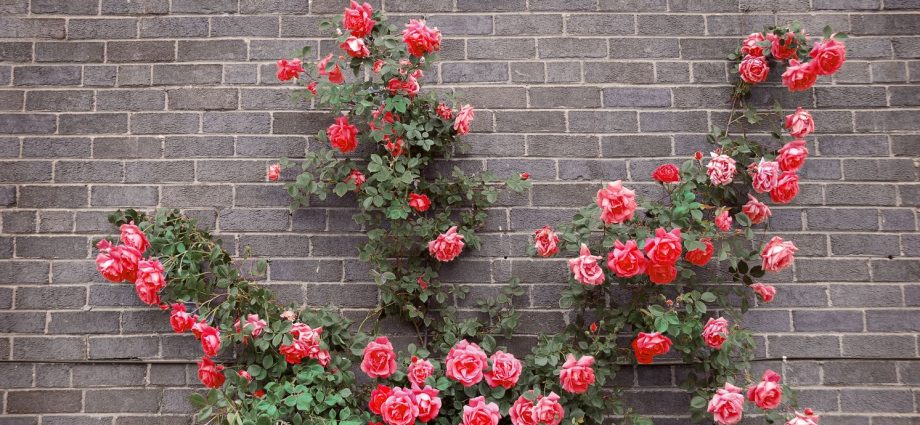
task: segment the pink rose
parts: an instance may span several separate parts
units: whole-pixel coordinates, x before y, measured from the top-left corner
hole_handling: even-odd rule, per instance
[[[486,353],[475,343],[471,343],[464,339],[459,342],[451,349],[446,357],[446,376],[455,381],[460,382],[463,386],[468,387],[472,386],[483,380],[483,372],[488,365]]]
[[[674,263],[650,262],[646,268],[646,272],[649,277],[649,279],[652,283],[660,285],[672,283],[678,274]]]
[[[367,178],[360,171],[356,169],[352,169],[348,176],[344,180],[345,183],[351,183],[355,184],[355,191],[358,191],[365,182]]]
[[[799,190],[798,180],[799,180],[798,176],[792,172],[784,172],[780,178],[776,187],[770,191],[770,198],[774,203],[783,204],[791,202],[797,195]]]
[[[787,32],[782,38],[770,32],[766,37],[772,42],[771,53],[774,59],[781,60],[785,60],[795,56],[796,55],[797,43],[795,34],[791,32]]]
[[[515,386],[519,378],[522,371],[522,367],[521,363],[513,354],[504,352],[499,350],[492,354],[490,358],[491,368],[489,371],[485,372],[484,376],[488,385],[493,388],[500,386],[509,389]]]
[[[714,247],[711,241],[711,238],[703,238],[698,241],[705,245],[705,249],[697,249],[690,251],[688,251],[684,258],[688,262],[699,267],[705,266],[710,260],[714,253]]]
[[[836,72],[843,64],[846,60],[846,49],[844,44],[833,39],[829,39],[822,42],[817,42],[809,54],[813,59],[815,71],[820,75],[830,75]]]
[[[417,80],[414,76],[409,76],[402,86],[402,89],[407,93],[408,97],[413,98],[418,94],[420,90],[420,86]]]
[[[704,327],[701,336],[707,345],[715,349],[721,349],[726,339],[729,332],[728,325],[728,321],[723,317],[719,317],[718,319],[710,318]]]
[[[322,327],[314,329],[307,325],[299,322],[293,323],[290,333],[293,339],[291,344],[282,345],[279,350],[281,354],[285,356],[286,361],[291,364],[299,364],[303,358],[314,358],[319,359],[322,354],[322,350],[320,348]]]
[[[501,418],[501,414],[498,405],[494,403],[486,403],[484,396],[480,396],[470,400],[467,406],[463,407],[462,425],[497,425]]]
[[[318,84],[317,81],[311,81],[306,87],[306,89],[314,96],[318,95],[317,94],[317,88]]]
[[[752,186],[755,191],[759,193],[763,193],[768,192],[774,188],[781,173],[781,170],[778,162],[774,161],[765,161],[762,157],[759,163],[752,163],[748,171],[752,174]]]
[[[509,410],[509,415],[512,425],[539,425],[533,415],[534,411],[534,405],[532,401],[527,399],[524,395],[521,395],[514,403]]]
[[[670,339],[658,332],[650,333],[639,332],[638,336],[634,339],[631,345],[638,363],[641,364],[651,364],[654,357],[665,354],[670,350],[672,343]]]
[[[170,324],[176,333],[182,333],[191,330],[194,325],[198,320],[197,315],[191,315],[187,313],[185,304],[181,303],[173,303],[171,311]]]
[[[297,79],[304,71],[301,60],[296,58],[290,60],[282,59],[278,60],[276,64],[277,73],[276,74],[279,81],[288,81],[292,79]]]
[[[198,374],[199,379],[207,388],[220,388],[226,380],[224,373],[223,375],[224,366],[215,364],[211,359],[206,356],[196,363],[199,365]]]
[[[352,0],[349,8],[344,9],[343,23],[343,27],[350,31],[351,35],[355,37],[364,37],[371,33],[376,22],[372,19],[373,9],[371,5],[366,2],[360,5],[356,1]]]
[[[96,259],[96,265],[97,269],[105,279],[115,283],[120,283],[126,281],[135,282],[138,264],[141,260],[141,252],[135,248],[127,245],[122,245],[112,246],[110,242],[106,240],[100,240],[97,245],[99,252]]]
[[[807,148],[805,140],[797,139],[787,143],[781,148],[778,151],[777,161],[781,170],[788,172],[797,172],[804,163],[808,156],[809,152]]]
[[[646,239],[645,248],[646,255],[651,262],[658,263],[673,264],[678,260],[682,252],[682,238],[680,228],[673,228],[670,232],[666,232],[664,228],[658,227],[655,232],[655,237]]]
[[[801,63],[797,59],[792,59],[782,75],[782,83],[791,91],[803,91],[812,87],[815,83],[817,79],[817,74],[814,68],[813,62]]]
[[[237,375],[245,379],[249,382],[251,382],[253,381],[253,377],[245,370],[240,370]]]
[[[776,290],[774,286],[770,285],[766,285],[762,283],[754,283],[751,287],[754,292],[759,296],[764,303],[768,303],[772,302],[775,296]]]
[[[396,372],[397,366],[397,356],[392,345],[386,336],[378,336],[375,340],[368,342],[364,350],[363,357],[360,367],[362,371],[371,378],[386,378]]]
[[[418,409],[418,421],[427,422],[434,420],[439,413],[442,403],[441,399],[438,396],[439,392],[440,391],[429,386],[424,386],[424,388],[412,388],[413,400]]]
[[[207,356],[212,357],[218,355],[221,345],[220,334],[217,328],[212,327],[206,323],[201,326],[200,338],[202,349]]]
[[[243,328],[240,328],[240,320],[237,320],[236,326],[237,332],[241,332],[243,330],[250,329],[249,334],[254,337],[258,337],[262,332],[264,328],[268,326],[268,323],[264,320],[260,319],[258,314],[248,314],[245,324],[243,324]]]
[[[767,271],[779,271],[791,265],[794,260],[794,254],[799,249],[790,241],[784,241],[780,236],[774,236],[764,247],[760,255],[762,258],[762,268]]]
[[[709,402],[707,411],[713,414],[714,421],[720,425],[734,425],[739,423],[742,418],[744,407],[744,398],[741,393],[741,389],[727,382],[724,387],[717,390],[713,397]]]
[[[742,42],[741,53],[744,55],[763,56],[762,48],[758,44],[758,43],[766,40],[763,34],[758,32],[759,33],[752,33]]]
[[[457,115],[453,124],[453,128],[458,135],[464,135],[470,132],[470,126],[475,117],[473,106],[467,105],[463,105]]]
[[[619,277],[627,278],[636,276],[645,272],[647,261],[643,253],[638,248],[636,241],[632,240],[627,241],[625,245],[617,239],[614,243],[614,249],[608,255],[607,268]]]
[[[340,46],[350,57],[357,58],[362,58],[366,57],[370,54],[369,50],[365,44],[364,39],[352,36],[346,39]]]
[[[597,192],[596,202],[601,210],[601,220],[608,225],[615,223],[619,224],[632,219],[637,206],[635,199],[635,192],[624,187],[621,180],[608,183],[606,187]]]
[[[564,407],[559,403],[560,397],[555,392],[551,392],[548,396],[539,396],[533,410],[533,416],[536,422],[543,425],[558,425],[564,417]]]
[[[369,410],[373,413],[379,415],[382,413],[382,407],[392,392],[391,388],[384,385],[378,385],[371,393],[370,397],[369,406]]]
[[[780,404],[782,400],[782,389],[780,383],[781,379],[780,375],[769,369],[763,374],[761,382],[748,388],[747,395],[747,399],[762,409],[769,410],[777,408]]]
[[[769,207],[750,194],[748,194],[749,200],[742,208],[742,212],[749,217],[753,224],[760,224],[772,215],[772,213]]]
[[[411,19],[403,32],[403,39],[410,54],[417,57],[421,57],[428,53],[440,51],[441,33],[437,28],[430,28],[425,25],[425,20],[421,20]]]
[[[756,84],[766,81],[770,71],[770,68],[765,57],[759,56],[748,55],[739,63],[739,75],[743,81],[749,84]]]
[[[342,84],[344,81],[344,77],[342,73],[341,69],[337,61],[334,64],[331,70],[327,70],[329,61],[332,59],[333,55],[331,53],[323,59],[317,63],[317,68],[319,75],[323,76],[327,76],[330,82],[334,84]]]
[[[707,166],[707,174],[712,184],[717,186],[724,185],[731,183],[736,173],[736,161],[729,156],[723,154],[719,154],[715,152],[711,152],[711,159]]]
[[[597,261],[603,257],[591,255],[590,249],[585,244],[581,244],[580,256],[569,260],[569,267],[575,280],[586,285],[600,285],[604,282],[605,276],[603,271]]]
[[[267,174],[268,181],[275,181],[279,180],[281,172],[281,165],[276,163],[269,166]]]
[[[427,378],[433,375],[434,371],[434,367],[430,361],[426,359],[420,359],[413,357],[413,361],[408,365],[407,372],[407,378],[414,386],[423,387]]]
[[[394,388],[389,396],[380,408],[382,418],[387,425],[411,425],[415,423],[416,418],[419,414],[419,410],[414,401],[412,392],[402,388]]]
[[[593,356],[583,356],[577,360],[573,354],[568,354],[564,363],[560,371],[560,383],[565,391],[575,394],[585,393],[596,380],[594,371],[592,367],[595,360]]]
[[[443,103],[439,103],[436,109],[436,115],[446,121],[450,121],[454,118],[452,110],[450,107]]]
[[[353,151],[357,145],[357,127],[350,124],[346,116],[342,116],[337,118],[335,123],[329,126],[327,130],[327,135],[330,141],[331,145],[339,150],[343,153],[347,153]]]
[[[785,425],[819,425],[820,417],[814,414],[814,412],[810,409],[805,409],[804,413],[795,412],[795,417],[789,420]]]
[[[410,193],[408,203],[410,207],[419,212],[425,212],[430,208],[431,202],[428,196],[425,194]]]
[[[546,258],[551,257],[557,253],[559,249],[557,245],[559,241],[559,238],[550,226],[544,226],[544,227],[536,231],[534,236],[535,244],[535,248],[538,255]]]
[[[661,183],[678,183],[680,180],[680,172],[677,166],[673,164],[663,164],[658,167],[653,171],[652,176],[653,179]]]
[[[815,127],[814,121],[812,116],[808,111],[801,107],[798,107],[794,113],[785,116],[785,127],[792,137],[802,138],[814,131]]]
[[[728,209],[723,209],[721,213],[715,218],[715,224],[717,228],[724,232],[727,232],[731,230],[733,220],[729,213]]]
[[[159,293],[166,285],[163,266],[158,259],[148,260],[138,261],[135,285],[136,292],[141,300],[149,305],[155,305],[160,303]]]
[[[451,261],[460,255],[465,245],[463,241],[464,238],[462,234],[457,233],[457,226],[452,226],[447,232],[439,235],[435,240],[429,241],[428,246],[429,254],[433,257],[442,262],[447,262]]]
[[[130,223],[120,225],[120,240],[126,245],[134,248],[143,254],[150,246],[148,240],[144,232],[142,231],[131,221]]]

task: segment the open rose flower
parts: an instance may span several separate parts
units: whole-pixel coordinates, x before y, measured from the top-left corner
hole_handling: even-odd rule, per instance
[[[423,422],[429,422],[435,419],[438,415],[442,405],[442,402],[438,395],[440,391],[429,386],[425,386],[422,388],[412,388],[413,400],[418,409],[418,413],[417,420]]]
[[[715,219],[715,224],[718,229],[724,232],[727,232],[731,230],[733,220],[729,213],[728,209],[723,209],[719,215]]]
[[[782,75],[782,83],[791,91],[803,91],[812,87],[815,83],[817,79],[817,74],[814,68],[813,62],[801,63],[795,59],[791,59],[785,71]]]
[[[580,394],[586,392],[590,386],[594,384],[596,379],[594,371],[592,367],[595,360],[593,356],[583,356],[576,360],[574,355],[568,354],[564,363],[560,371],[560,383],[565,391],[575,394]]]
[[[655,232],[655,237],[646,239],[644,248],[647,256],[650,261],[656,263],[673,264],[678,260],[682,252],[682,238],[680,228],[673,228],[670,232],[666,232],[664,228],[658,227]]]
[[[797,41],[794,33],[790,32],[786,32],[786,34],[782,37],[775,35],[777,34],[769,33],[766,38],[772,42],[771,50],[771,54],[775,60],[785,60],[795,56],[797,47]]]
[[[278,80],[283,82],[299,78],[300,74],[304,72],[301,60],[296,58],[290,60],[282,59],[278,60],[276,64],[276,72]]]
[[[770,191],[770,198],[774,203],[783,204],[791,202],[797,195],[799,190],[798,177],[795,173],[789,172],[784,172],[780,178],[776,187]]]
[[[364,37],[370,34],[376,22],[372,19],[373,9],[371,5],[367,3],[359,4],[356,1],[352,0],[349,8],[345,9],[342,23],[344,28],[350,31],[351,35],[355,37]]]
[[[180,334],[190,330],[198,320],[198,315],[191,315],[187,312],[185,304],[181,303],[174,303],[171,307],[170,323],[174,331]]]
[[[805,163],[809,153],[805,140],[797,139],[787,143],[778,150],[778,155],[776,159],[781,170],[787,172],[797,172],[801,166]]]
[[[715,152],[711,152],[711,159],[707,166],[707,174],[712,184],[716,186],[725,185],[731,183],[736,173],[736,161],[728,155],[720,154]]]
[[[425,212],[430,208],[431,204],[429,197],[425,194],[410,193],[408,203],[410,207],[419,212]]]
[[[349,123],[348,117],[341,116],[336,119],[336,122],[328,127],[327,131],[327,135],[332,146],[344,154],[352,151],[357,147],[357,127]]]
[[[418,408],[414,401],[412,392],[402,388],[394,388],[388,398],[380,407],[382,418],[387,425],[410,425],[414,424],[419,412]]]
[[[820,75],[830,75],[839,70],[846,60],[846,49],[844,44],[833,39],[830,39],[815,43],[809,55],[813,58],[814,67],[816,72]]]
[[[714,247],[710,238],[701,238],[699,242],[705,244],[705,249],[696,249],[687,252],[684,258],[687,262],[700,267],[705,266],[711,259],[714,253]]]
[[[539,425],[533,415],[534,411],[534,406],[533,401],[527,399],[526,395],[521,395],[512,405],[508,412],[512,425]]]
[[[120,283],[126,281],[135,282],[138,264],[141,260],[141,252],[132,246],[126,245],[122,245],[112,246],[110,242],[106,240],[101,240],[96,244],[99,251],[96,260],[96,265],[97,269],[105,279],[115,283]]]
[[[407,372],[407,380],[414,385],[420,387],[424,386],[427,378],[433,375],[434,371],[433,363],[426,359],[420,359],[414,358],[412,362],[408,365]]]
[[[813,117],[808,111],[801,107],[798,107],[794,113],[785,116],[785,127],[791,136],[798,138],[802,138],[813,132],[815,128]]]
[[[365,43],[363,38],[359,38],[354,36],[351,36],[341,43],[340,48],[351,57],[356,58],[363,58],[368,56],[370,52]]]
[[[360,190],[361,186],[365,183],[366,179],[365,175],[356,169],[352,169],[349,174],[344,181],[346,183],[351,183],[355,184],[355,191]]]
[[[673,164],[664,164],[659,166],[653,171],[652,176],[654,180],[664,184],[669,183],[678,183],[680,180],[680,172],[677,166]]]
[[[336,84],[342,84],[344,81],[344,77],[337,61],[336,61],[331,69],[327,69],[329,61],[334,57],[331,53],[317,63],[317,70],[320,76],[326,76],[331,83]]]
[[[600,285],[604,282],[605,276],[601,266],[597,263],[602,257],[592,255],[586,244],[582,244],[579,256],[569,260],[569,267],[575,280],[586,285]]]
[[[651,364],[654,357],[665,354],[670,350],[672,343],[670,339],[658,332],[650,333],[640,332],[637,337],[633,340],[631,345],[635,356],[639,364]]]
[[[649,277],[649,280],[653,283],[659,285],[669,284],[675,280],[677,276],[677,271],[674,263],[652,262],[646,266],[646,273]]]
[[[535,248],[538,255],[545,258],[551,257],[560,251],[558,247],[559,238],[550,226],[544,226],[544,227],[536,231],[534,236],[535,244]]]
[[[538,397],[533,409],[533,417],[536,423],[543,425],[559,425],[564,418],[565,412],[563,407],[560,403],[560,396],[553,392],[548,395]]]
[[[420,90],[420,85],[418,82],[417,78],[413,76],[409,76],[403,84],[402,88],[410,98],[414,98],[418,94]]]
[[[363,358],[360,366],[361,370],[371,378],[386,378],[396,372],[397,366],[397,356],[392,345],[386,336],[378,336],[375,340],[368,342],[363,353]]]
[[[770,208],[765,204],[761,202],[751,194],[748,194],[749,201],[742,207],[742,212],[749,217],[753,224],[759,224],[763,222],[772,215]]]
[[[160,303],[159,293],[166,285],[164,274],[164,268],[157,258],[152,260],[143,260],[138,262],[135,285],[136,292],[141,300],[149,305],[155,305]]]
[[[701,336],[704,342],[710,347],[716,349],[721,349],[729,333],[728,322],[723,316],[718,318],[709,318],[702,331]]]
[[[475,115],[473,107],[469,105],[463,105],[457,114],[452,128],[457,132],[458,135],[464,135],[470,132],[470,126],[475,117]]]
[[[749,34],[746,39],[742,42],[741,53],[744,55],[763,56],[762,48],[757,44],[765,40],[764,34],[757,32]]]
[[[320,340],[323,328],[319,327],[314,329],[307,325],[299,322],[293,323],[290,333],[293,339],[291,343],[280,347],[279,352],[284,355],[287,362],[291,364],[298,364],[305,358],[312,358],[322,360],[328,353],[324,354],[320,347],[321,340]]]
[[[447,262],[451,261],[460,255],[465,245],[463,241],[464,238],[462,234],[457,233],[457,226],[452,226],[447,232],[439,235],[435,240],[429,241],[428,246],[429,254],[440,262]]]
[[[120,225],[120,240],[127,246],[133,247],[143,254],[150,246],[150,244],[144,232],[131,221],[130,223]]]
[[[513,354],[504,352],[499,350],[492,354],[490,358],[491,367],[489,371],[485,372],[484,376],[488,385],[493,388],[500,386],[509,389],[515,386],[519,378],[522,371],[522,364]]]
[[[758,193],[764,193],[768,192],[774,188],[782,171],[777,161],[765,161],[762,157],[759,163],[752,163],[748,169],[752,176],[752,188]]]
[[[501,417],[500,409],[496,403],[487,403],[483,395],[470,400],[467,406],[463,406],[462,425],[497,425]]]
[[[798,248],[790,241],[784,241],[780,236],[773,236],[769,242],[764,247],[760,255],[762,259],[762,269],[774,272],[779,271],[791,265],[794,261],[794,255]]]
[[[241,320],[238,319],[235,325],[235,328],[237,332],[247,331],[251,336],[256,337],[260,336],[262,333],[264,328],[268,326],[268,323],[264,320],[260,318],[258,314],[248,314],[245,323],[241,323]]]
[[[645,272],[647,261],[644,254],[638,248],[636,241],[630,240],[624,244],[617,239],[614,243],[614,248],[608,255],[607,268],[619,277],[627,278],[636,276]]]
[[[763,374],[761,382],[748,388],[747,395],[747,399],[754,403],[758,407],[765,410],[771,410],[777,408],[780,404],[782,400],[782,389],[780,383],[781,379],[780,375],[769,369]]]
[[[201,360],[197,362],[199,368],[197,374],[199,379],[206,388],[220,388],[224,383],[226,378],[224,374],[223,375],[224,366],[216,364],[209,358],[205,356],[201,358]]]
[[[771,285],[766,285],[762,283],[754,283],[751,287],[753,291],[757,294],[764,303],[768,303],[772,302],[777,292],[775,287]]]
[[[428,53],[436,52],[440,50],[441,38],[441,32],[436,28],[431,28],[427,27],[424,20],[411,19],[403,32],[403,39],[410,54],[417,57],[421,57]]]
[[[275,181],[279,180],[281,172],[281,165],[276,163],[269,166],[267,174],[268,181]]]
[[[770,71],[770,68],[765,57],[759,56],[748,55],[740,62],[738,71],[740,76],[743,81],[749,84],[757,84],[766,81]]]
[[[436,109],[436,114],[445,121],[449,121],[453,119],[453,112],[450,107],[443,103],[439,103]]]
[[[392,389],[389,387],[381,384],[371,391],[369,404],[368,406],[370,411],[375,414],[380,415],[382,412],[382,407],[392,392]]]
[[[635,198],[635,192],[623,186],[621,179],[613,182],[609,182],[607,186],[597,192],[596,202],[601,211],[601,220],[608,225],[615,223],[619,224],[633,219],[637,204]]]
[[[719,425],[734,425],[739,423],[742,418],[744,407],[744,398],[741,393],[741,389],[727,382],[724,387],[717,390],[708,405],[707,411],[712,414],[715,422]]]
[[[219,330],[207,324],[201,324],[200,339],[202,348],[205,354],[210,357],[216,356],[220,352],[221,342]]]
[[[815,415],[812,409],[805,409],[803,413],[795,411],[795,417],[789,420],[785,425],[818,425],[820,420],[819,416]]]
[[[460,383],[466,387],[472,386],[482,381],[484,375],[483,372],[488,366],[486,353],[476,343],[471,343],[464,339],[457,343],[447,354],[445,364],[446,372],[446,376],[451,379]]]

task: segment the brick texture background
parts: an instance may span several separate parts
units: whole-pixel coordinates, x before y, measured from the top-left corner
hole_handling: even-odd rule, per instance
[[[824,413],[828,424],[863,425],[920,424],[920,234],[917,229],[920,138],[920,0],[400,0],[376,0],[396,23],[423,14],[445,33],[443,59],[427,78],[445,90],[458,90],[478,108],[471,153],[459,160],[467,169],[512,173],[530,171],[535,185],[526,195],[506,197],[493,212],[483,248],[446,272],[447,280],[471,285],[483,295],[514,274],[526,283],[524,335],[561,325],[567,318],[555,296],[567,273],[562,261],[523,259],[529,232],[567,218],[591,197],[601,180],[624,179],[646,193],[654,189],[648,174],[656,164],[703,149],[706,126],[724,122],[731,70],[723,59],[741,36],[768,24],[799,20],[815,35],[825,23],[850,33],[848,61],[839,73],[802,95],[761,87],[754,96],[766,106],[776,98],[815,109],[818,131],[808,142],[813,156],[804,169],[801,196],[791,205],[774,209],[773,229],[802,247],[794,269],[775,277],[778,300],[751,312],[746,321],[760,332],[760,368],[782,369],[788,381],[801,388],[800,402]],[[272,61],[305,44],[327,50],[332,47],[319,27],[324,14],[342,12],[343,0],[0,0],[0,413],[0,424],[168,424],[189,422],[185,395],[198,384],[191,360],[200,354],[194,339],[169,333],[167,315],[139,304],[130,286],[104,283],[93,270],[91,239],[113,232],[104,216],[117,207],[180,207],[220,233],[238,255],[248,245],[256,255],[272,258],[268,280],[284,301],[339,305],[355,316],[375,302],[376,292],[353,248],[362,236],[350,220],[349,202],[329,202],[288,214],[288,198],[279,184],[264,183],[267,164],[280,156],[299,157],[315,143],[306,135],[326,126],[328,117],[306,105],[293,105],[275,80]],[[669,424],[684,424],[687,396],[674,387],[684,369],[666,366],[626,370],[617,380],[637,407]]]

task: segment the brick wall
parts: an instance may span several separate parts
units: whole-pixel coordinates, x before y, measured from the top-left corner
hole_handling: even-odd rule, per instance
[[[508,197],[493,212],[484,247],[447,272],[446,279],[475,286],[475,293],[487,293],[512,274],[521,277],[529,292],[520,302],[528,318],[521,332],[530,334],[566,321],[554,295],[566,277],[562,262],[522,259],[529,231],[571,216],[576,206],[587,203],[601,180],[626,179],[644,191],[651,190],[649,170],[669,157],[685,157],[704,147],[707,124],[724,122],[730,71],[723,59],[741,36],[768,23],[802,20],[814,35],[827,23],[850,33],[849,60],[841,72],[807,93],[793,96],[782,90],[758,89],[755,96],[767,105],[776,97],[817,110],[818,133],[808,141],[813,157],[805,167],[801,194],[794,204],[776,209],[772,228],[802,248],[794,270],[777,277],[778,300],[749,314],[747,322],[760,331],[760,367],[781,368],[801,392],[801,403],[826,413],[828,424],[920,424],[920,265],[918,156],[920,144],[920,0],[385,0],[385,8],[397,22],[423,13],[445,33],[443,60],[428,76],[446,89],[461,91],[479,110],[465,167],[506,173],[530,171],[535,185],[527,195]],[[0,360],[0,424],[167,424],[188,422],[186,394],[197,382],[190,360],[200,353],[191,337],[170,335],[165,314],[139,305],[130,286],[103,283],[93,269],[91,239],[112,232],[104,216],[116,207],[181,207],[218,231],[239,254],[248,244],[255,254],[272,258],[269,280],[284,301],[339,304],[355,315],[375,302],[376,292],[352,248],[362,237],[350,220],[349,202],[329,202],[288,214],[288,198],[279,185],[263,183],[267,163],[281,156],[300,157],[314,142],[305,135],[325,126],[328,116],[288,102],[287,91],[276,84],[272,61],[305,44],[329,49],[319,25],[323,14],[342,11],[341,0],[0,0]],[[686,396],[672,387],[683,368],[646,367],[618,377],[637,406],[671,424],[685,423]]]

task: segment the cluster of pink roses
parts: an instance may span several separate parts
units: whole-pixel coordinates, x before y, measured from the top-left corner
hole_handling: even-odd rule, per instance
[[[130,282],[134,284],[139,298],[148,305],[155,305],[160,304],[159,292],[166,286],[163,267],[158,259],[143,259],[142,255],[151,246],[146,236],[138,227],[131,222],[120,227],[120,245],[113,245],[107,240],[100,240],[96,245],[99,250],[96,260],[96,268],[105,279],[115,283]]]
[[[742,389],[735,386],[730,383],[726,383],[723,388],[718,389],[709,402],[707,411],[713,414],[714,421],[720,425],[736,425],[742,420],[745,400]],[[781,376],[773,371],[768,369],[762,376],[761,381],[747,389],[747,399],[760,409],[767,410],[775,409],[781,405],[782,397]],[[796,417],[787,422],[786,425],[818,425],[819,416],[814,415],[811,409],[806,409],[804,414],[796,412]]]
[[[841,68],[846,59],[846,49],[844,44],[837,41],[832,37],[816,43],[806,57],[799,58],[799,44],[808,40],[803,33],[801,37],[792,31],[788,31],[782,37],[772,33],[752,33],[743,42],[740,51],[744,56],[739,65],[739,73],[743,81],[749,84],[756,84],[766,81],[770,70],[768,56],[779,63],[788,63],[782,77],[783,83],[791,91],[801,91],[806,90],[814,85],[819,75],[831,75]],[[771,45],[768,51],[761,45],[767,42]]]
[[[290,332],[292,338],[292,342],[286,345],[282,345],[279,350],[281,354],[285,356],[285,360],[291,364],[299,364],[305,358],[316,359],[321,365],[327,366],[330,360],[330,355],[328,351],[321,348],[321,338],[323,327],[312,328],[308,325],[298,322],[293,322]]]

